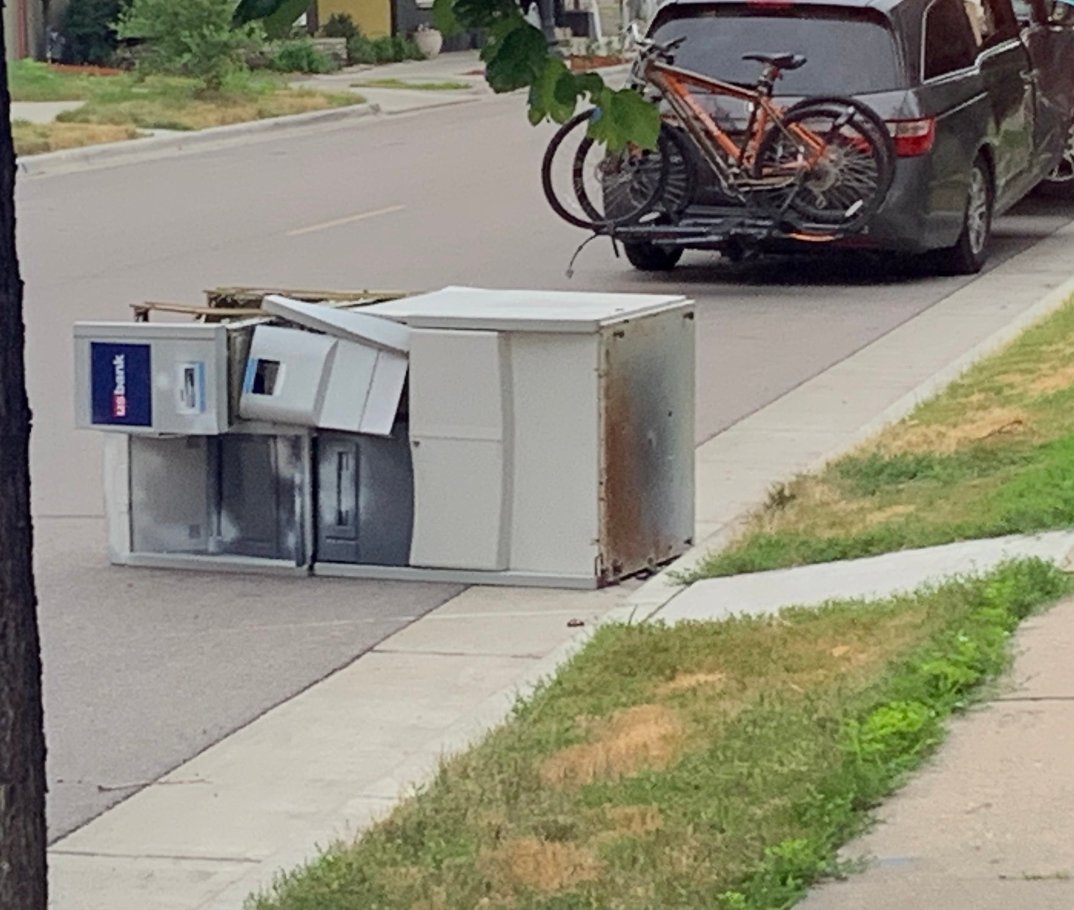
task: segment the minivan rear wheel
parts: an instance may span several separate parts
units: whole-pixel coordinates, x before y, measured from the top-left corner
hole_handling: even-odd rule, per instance
[[[938,251],[937,262],[941,273],[951,275],[967,275],[979,272],[987,260],[991,249],[994,193],[990,169],[983,156],[978,156],[972,167],[962,228],[958,241],[954,246]]]
[[[624,252],[629,262],[638,270],[648,272],[671,271],[681,258],[683,252],[682,248],[672,248],[662,247],[645,241],[623,243]]]

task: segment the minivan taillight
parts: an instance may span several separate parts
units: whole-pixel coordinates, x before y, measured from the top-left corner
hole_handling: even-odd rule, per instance
[[[894,142],[895,152],[898,157],[913,157],[927,154],[933,148],[936,132],[936,118],[930,117],[912,120],[888,120],[888,127]]]

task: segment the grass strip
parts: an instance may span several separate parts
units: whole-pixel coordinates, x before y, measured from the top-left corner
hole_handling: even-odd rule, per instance
[[[1033,560],[1010,563],[981,578],[961,580],[878,603],[841,602],[813,610],[789,609],[777,617],[676,625],[607,626],[599,630],[585,649],[474,748],[444,763],[433,782],[354,843],[336,845],[307,867],[280,876],[270,892],[249,898],[250,910],[606,910],[777,910],[791,906],[817,878],[840,872],[835,851],[867,824],[871,810],[943,739],[946,719],[972,701],[1009,661],[1008,639],[1023,616],[1070,591],[1069,579],[1052,566]]]
[[[99,90],[80,108],[60,114],[56,119],[61,122],[125,125],[148,129],[193,130],[364,103],[364,99],[355,94],[327,94],[304,90],[289,89],[273,79],[245,79],[216,93],[205,93],[195,80],[172,77],[151,77],[142,81],[118,80]]]
[[[940,394],[857,449],[814,474],[804,475],[773,489],[766,504],[749,518],[743,531],[727,548],[710,556],[688,580],[868,556],[903,549],[1074,526],[1074,303],[1070,303],[1032,327],[1001,352],[980,362]]]
[[[24,121],[13,121],[12,126],[16,156],[30,155],[86,146],[135,139],[140,135],[136,128],[125,125],[74,124],[62,123],[35,124]]]
[[[198,81],[189,78],[157,76],[139,79],[129,74],[102,76],[63,72],[34,61],[22,61],[9,67],[13,100],[21,101],[81,100],[86,103],[76,109],[58,114],[56,123],[135,129],[162,129],[187,131],[365,103],[365,99],[355,93],[325,93],[288,87],[285,79],[281,76],[238,74],[231,78],[220,92],[206,92]],[[79,131],[63,128],[52,131],[54,136],[76,136]],[[26,143],[32,147],[46,141],[40,134]],[[92,131],[82,128],[80,135],[87,139],[79,144],[88,144]],[[114,129],[103,134],[111,136],[118,132]]]

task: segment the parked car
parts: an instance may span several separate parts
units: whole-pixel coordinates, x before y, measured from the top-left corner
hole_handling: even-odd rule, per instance
[[[779,100],[788,104],[807,96],[851,95],[871,106],[888,123],[897,156],[895,180],[883,206],[863,232],[838,242],[877,249],[931,254],[942,272],[969,274],[980,270],[989,255],[993,218],[1010,208],[1043,181],[1074,183],[1074,28],[1057,24],[1046,0],[1020,0],[1017,12],[1011,0],[715,0],[670,0],[655,15],[648,34],[661,43],[686,36],[676,53],[676,65],[730,82],[753,83],[758,65],[742,59],[747,52],[792,52],[807,57],[807,65],[786,73],[775,91]],[[624,249],[633,265],[644,270],[670,269],[682,254],[682,249],[635,241]],[[710,171],[702,164],[697,171],[702,177],[686,215],[692,217],[715,213],[728,205]],[[722,98],[721,122],[745,123],[745,110],[729,110]]]

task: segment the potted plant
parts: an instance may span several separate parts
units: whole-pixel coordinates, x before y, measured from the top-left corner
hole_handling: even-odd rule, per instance
[[[443,42],[443,35],[439,30],[427,24],[420,24],[417,28],[414,35],[414,43],[426,59],[431,59],[439,55]]]

